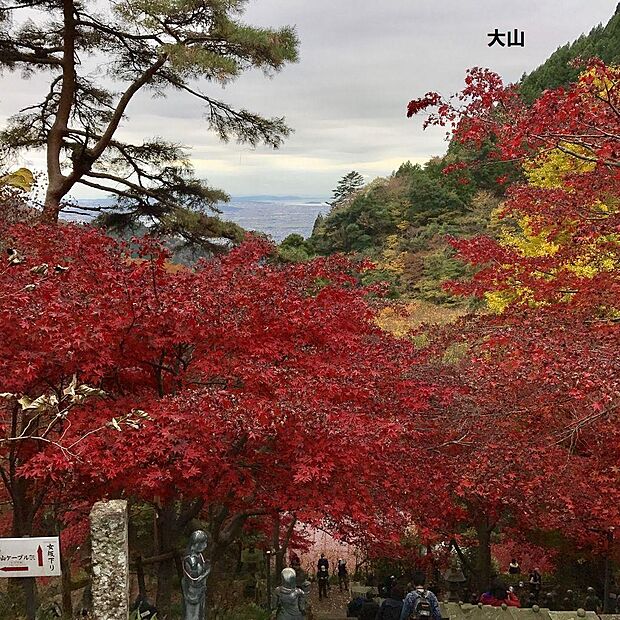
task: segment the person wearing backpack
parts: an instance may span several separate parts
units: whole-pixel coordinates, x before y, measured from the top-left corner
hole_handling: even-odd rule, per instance
[[[319,600],[322,600],[322,598],[328,598],[329,574],[327,569],[325,565],[322,565],[317,575],[317,579],[319,587]]]
[[[425,588],[425,575],[421,572],[416,572],[413,577],[414,589],[405,598],[399,620],[441,620],[442,618],[437,597],[431,592]]]

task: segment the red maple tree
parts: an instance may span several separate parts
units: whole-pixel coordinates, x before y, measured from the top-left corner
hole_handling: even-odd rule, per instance
[[[409,104],[410,113],[437,106],[424,125],[448,126],[454,139],[470,145],[495,144],[494,159],[522,163],[528,182],[511,186],[499,214],[507,222],[518,222],[517,230],[498,240],[487,237],[452,241],[459,258],[475,266],[472,281],[453,285],[453,290],[500,302],[500,313],[471,317],[450,330],[444,345],[456,340],[468,343],[469,351],[458,368],[466,396],[453,415],[464,423],[464,441],[474,441],[471,462],[459,456],[459,495],[465,495],[471,484],[487,505],[483,513],[493,521],[495,514],[526,529],[554,529],[577,543],[600,549],[620,522],[617,506],[620,468],[618,419],[620,367],[617,358],[620,332],[617,321],[619,284],[620,176],[620,70],[593,59],[573,86],[546,91],[529,107],[519,98],[518,86],[504,86],[497,74],[477,68],[467,73],[465,90],[446,100],[433,93]]]
[[[37,513],[49,497],[60,503],[67,519],[74,520],[89,503],[102,497],[123,496],[150,503],[157,512],[158,551],[165,553],[177,547],[184,527],[196,516],[207,518],[213,538],[212,553],[216,561],[251,516],[293,512],[304,522],[372,523],[376,488],[389,473],[389,454],[406,447],[405,426],[421,420],[448,395],[421,372],[411,373],[418,357],[411,343],[396,339],[379,329],[369,297],[380,291],[359,286],[360,268],[341,256],[292,266],[276,262],[272,244],[256,239],[192,269],[171,269],[165,251],[147,240],[134,247],[116,243],[93,229],[65,226],[55,228],[22,226],[4,235],[11,239],[12,257],[0,276],[3,303],[0,319],[8,327],[0,337],[0,369],[3,379],[3,480],[11,495],[15,515],[14,534],[34,534]],[[169,606],[172,563],[160,563],[158,604],[163,611]]]

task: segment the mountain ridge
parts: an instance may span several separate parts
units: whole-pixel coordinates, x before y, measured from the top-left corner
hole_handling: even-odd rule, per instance
[[[533,102],[544,90],[565,86],[575,81],[582,69],[578,66],[574,66],[571,62],[579,58],[586,60],[596,56],[608,64],[620,63],[620,2],[614,14],[605,26],[600,24],[591,29],[588,34],[583,34],[575,40],[561,46],[543,63],[528,74],[524,74],[520,83],[520,92],[527,102]]]

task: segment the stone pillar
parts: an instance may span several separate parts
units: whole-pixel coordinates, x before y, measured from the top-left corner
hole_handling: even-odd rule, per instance
[[[90,524],[92,551],[92,592],[94,620],[128,620],[129,608],[128,598],[129,590],[127,504],[125,500],[100,501],[94,505],[90,514]]]

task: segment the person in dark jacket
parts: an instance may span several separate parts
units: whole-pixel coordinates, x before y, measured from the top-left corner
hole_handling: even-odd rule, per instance
[[[600,615],[602,610],[602,606],[601,601],[597,595],[593,587],[587,587],[587,595],[582,608],[586,611],[593,611]]]
[[[319,600],[321,600],[328,597],[328,592],[329,574],[326,567],[322,565],[317,575],[317,579],[319,588]]]
[[[351,600],[348,605],[347,610],[347,618],[358,618],[365,601],[364,597],[358,596]]]
[[[391,589],[388,597],[382,603],[376,616],[376,620],[399,620],[403,605],[404,591],[402,587],[395,585]]]
[[[346,566],[346,562],[342,559],[338,559],[337,570],[338,577],[339,583],[339,588],[340,592],[347,591],[348,589],[348,572]]]
[[[375,620],[379,609],[379,604],[375,601],[373,592],[369,590],[366,594],[366,599],[360,611],[359,620]]]
[[[532,572],[529,575],[529,583],[530,591],[534,596],[535,600],[538,601],[539,597],[542,587],[542,578],[540,572],[538,568],[534,568]]]
[[[379,596],[383,598],[387,598],[392,588],[396,582],[396,577],[393,575],[387,577],[384,581],[379,587]]]

